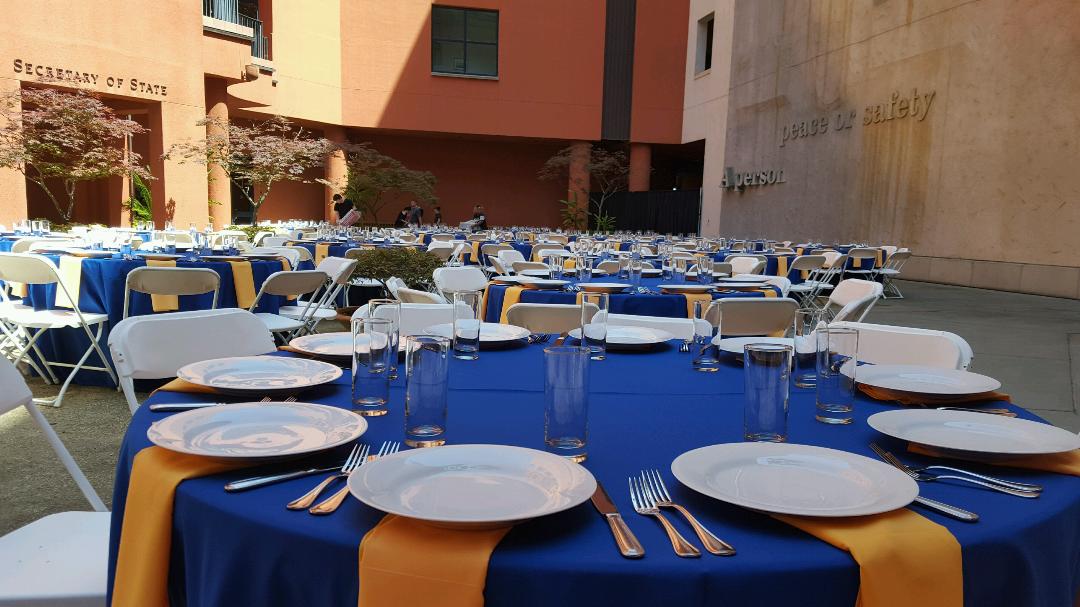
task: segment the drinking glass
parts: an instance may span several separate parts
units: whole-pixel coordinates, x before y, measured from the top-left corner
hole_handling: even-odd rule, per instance
[[[744,346],[744,383],[745,387],[744,416],[744,440],[755,442],[785,442],[787,438],[787,419],[792,347],[783,344],[767,343],[751,343]]]
[[[607,319],[609,307],[609,295],[605,293],[599,293],[581,292],[581,345],[589,349],[591,360],[602,360],[606,359]]]
[[[450,340],[444,337],[427,335],[406,336],[405,439],[405,443],[411,447],[431,447],[445,444],[447,413],[448,380]]]
[[[352,319],[352,337],[353,345],[352,368],[352,402],[357,412],[363,416],[381,416],[387,413],[386,405],[389,399],[389,389],[390,335],[392,328],[390,320],[373,318]]]
[[[793,333],[793,368],[792,379],[796,388],[812,388],[816,387],[817,369],[817,338],[816,329],[821,319],[821,312],[816,310],[799,310],[795,313]]]
[[[390,321],[392,325],[390,337],[391,341],[390,347],[392,352],[389,371],[389,379],[393,380],[399,376],[397,366],[399,346],[401,338],[400,334],[401,308],[400,301],[391,299],[373,299],[368,302],[368,317],[385,319]]]
[[[707,256],[703,256],[698,259],[697,265],[698,269],[697,276],[698,282],[704,284],[712,284],[714,277],[713,275],[714,263],[712,258]]]
[[[816,384],[816,420],[827,424],[848,424],[852,423],[858,343],[858,330],[851,328],[818,326],[816,344],[817,371]]]
[[[575,259],[575,267],[577,274],[578,282],[587,282],[591,280],[592,276],[592,261],[586,255],[581,255]]]
[[[166,220],[164,224],[164,229],[167,231],[173,231],[175,228],[174,222],[170,220]]]
[[[557,279],[560,277],[562,269],[562,259],[560,256],[548,255],[544,259],[549,271],[549,279]]]
[[[47,235],[51,233],[51,222],[47,220],[41,220],[41,231],[43,235]]]
[[[635,291],[641,286],[641,279],[643,271],[644,263],[640,258],[631,258],[629,261],[629,281]]]
[[[627,256],[620,255],[618,259],[619,266],[617,278],[621,280],[630,280],[631,263],[631,259]]]
[[[42,235],[41,231],[42,229],[42,221],[38,220],[31,220],[31,233],[34,235]]]
[[[547,451],[567,458],[575,462],[583,462],[587,456],[588,409],[588,380],[590,349],[582,347],[559,346],[546,348],[544,352],[545,396],[545,415],[544,440]]]
[[[474,360],[478,359],[480,340],[482,291],[459,291],[453,293],[454,312],[453,317],[453,354],[455,358],[466,360]]]
[[[717,333],[717,329],[706,319],[707,311],[711,302],[694,301],[694,328],[692,365],[694,370],[704,372],[714,372],[718,370],[720,365],[719,354],[719,347],[712,342]]]

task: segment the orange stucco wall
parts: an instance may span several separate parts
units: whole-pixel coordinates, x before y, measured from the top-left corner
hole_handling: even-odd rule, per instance
[[[631,140],[637,142],[678,144],[682,142],[682,120],[687,37],[689,1],[649,0],[637,0],[631,123]]]

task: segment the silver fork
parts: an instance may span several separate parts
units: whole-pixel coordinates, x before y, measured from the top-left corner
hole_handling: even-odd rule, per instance
[[[975,408],[955,407],[947,406],[944,406],[936,408],[939,410],[949,410],[956,411],[973,412],[1003,416],[1008,417],[1017,417],[1017,413],[1005,408],[985,408],[983,409]]]
[[[691,340],[684,340],[682,344],[680,345],[679,350],[681,352],[689,352],[690,350]]]
[[[649,497],[643,488],[640,480],[634,477],[629,477],[629,484],[631,500],[636,512],[641,515],[654,516],[662,525],[670,540],[675,553],[680,557],[693,558],[702,556],[700,551],[684,538],[661,513],[658,507]]]
[[[706,528],[684,507],[673,502],[664,482],[658,470],[642,470],[641,475],[644,490],[659,508],[671,508],[677,510],[687,521],[691,526],[707,551],[713,554],[723,556],[732,556],[736,554],[735,549],[729,544],[717,537]]]
[[[992,483],[1001,485],[1022,491],[1035,492],[1040,492],[1044,490],[1041,485],[1008,480],[977,473],[967,470],[941,465],[926,465],[928,466],[914,467],[908,466],[915,472],[923,472],[927,470],[945,470],[974,477]]]
[[[310,514],[317,515],[324,515],[332,513],[340,506],[349,493],[348,486],[341,489],[329,498],[308,510]],[[398,452],[400,448],[400,442],[394,441],[385,441],[380,448],[376,455],[361,459],[357,467],[361,466],[365,463],[383,456]]]
[[[290,510],[303,510],[309,508],[324,490],[337,479],[345,478],[363,462],[370,452],[370,446],[365,444],[355,445],[339,471],[329,476],[304,495],[288,503],[286,508]]]
[[[927,482],[946,479],[957,480],[974,484],[982,487],[1023,498],[1039,498],[1040,492],[1028,490],[1019,490],[1002,485],[957,475],[936,475],[916,472],[892,454],[872,442],[871,449],[888,462],[915,480]]]

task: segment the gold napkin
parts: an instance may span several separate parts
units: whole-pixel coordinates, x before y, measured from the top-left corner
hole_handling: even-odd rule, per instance
[[[687,312],[687,318],[694,319],[694,303],[700,301],[707,307],[713,300],[712,295],[708,293],[683,293],[684,297],[686,298]]]
[[[244,309],[249,309],[255,300],[256,295],[252,270],[251,263],[247,261],[228,261],[232,269],[235,293],[237,302],[237,307]]]
[[[1076,476],[1080,476],[1080,449],[1069,452],[1013,458],[1006,460],[984,461],[970,459],[966,460],[995,465],[1043,471]],[[956,459],[965,459],[952,454],[945,454],[931,447],[909,443],[908,451],[934,457],[944,457]]]
[[[961,546],[955,537],[944,527],[909,509],[904,508],[880,514],[862,517],[829,518],[771,515],[851,554],[860,568],[860,584],[856,607],[963,607],[963,580]]]
[[[435,527],[418,521],[387,514],[362,540],[359,549],[359,594],[358,607],[396,607],[416,604],[417,597],[432,597],[440,607],[482,607],[484,603],[483,591],[491,552],[512,527],[504,527],[487,530],[469,530]]]
[[[82,267],[83,258],[69,255],[64,255],[59,258],[59,277],[71,298],[75,298],[73,303],[65,293],[63,289],[58,287],[56,291],[55,307],[76,308],[80,294]]]
[[[525,287],[517,286],[506,287],[504,294],[499,322],[503,324],[508,324],[507,315],[508,309],[514,304],[519,303],[521,293]]]
[[[176,378],[156,389],[154,392],[163,391],[198,394],[221,394],[218,390],[210,387],[191,383],[179,378]]]
[[[174,295],[156,295],[152,294],[151,297],[152,308],[154,312],[170,312],[179,310],[178,296]],[[150,267],[161,267],[176,268],[176,262],[172,260],[158,260],[148,259],[146,263]]]
[[[329,254],[329,243],[318,243],[315,245],[315,249],[313,257],[316,266],[324,260]]]

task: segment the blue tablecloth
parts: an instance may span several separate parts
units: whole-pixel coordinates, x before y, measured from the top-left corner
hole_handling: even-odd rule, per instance
[[[107,344],[109,329],[122,320],[126,276],[132,270],[146,265],[145,260],[99,259],[83,259],[78,308],[83,312],[108,314],[109,322],[103,332],[101,346],[106,355],[110,355]],[[52,361],[76,363],[88,346],[88,338],[81,328],[49,330],[38,342],[44,355]],[[217,308],[227,308],[237,306],[231,265],[226,262],[197,262],[177,261],[177,268],[209,268],[218,273],[221,278]],[[30,285],[24,302],[39,310],[53,308],[55,301],[56,285]],[[280,261],[251,261],[255,293],[272,273],[283,270]],[[194,296],[179,296],[180,311],[209,309],[213,299],[211,294]],[[153,312],[149,295],[132,292],[129,316],[148,314]],[[83,385],[112,385],[106,373],[82,371],[72,382]],[[267,295],[261,299],[257,311],[275,313],[284,302],[284,297]],[[67,377],[68,369],[58,367],[53,370],[62,378]],[[95,366],[99,364],[95,353],[86,363]],[[59,256],[49,255],[55,264]]]
[[[487,606],[616,605],[764,605],[814,607],[855,605],[859,570],[848,554],[768,516],[708,499],[679,485],[670,475],[669,464],[678,454],[704,445],[741,440],[743,372],[733,363],[710,375],[691,371],[689,356],[672,345],[650,353],[609,353],[607,360],[592,363],[588,469],[603,483],[648,552],[642,561],[625,560],[617,554],[608,526],[589,504],[515,527],[492,554],[485,591]],[[170,585],[173,605],[228,606],[356,605],[357,597],[358,545],[383,514],[349,498],[333,516],[321,517],[286,510],[283,504],[311,489],[319,477],[296,480],[243,493],[225,494],[222,484],[254,474],[252,469],[184,481],[176,491]],[[920,514],[947,527],[962,544],[965,603],[971,607],[1070,606],[1080,581],[1080,478],[971,464],[970,468],[1045,485],[1044,496],[1032,501],[942,482],[920,485],[923,495],[976,511],[983,517],[977,524],[961,523],[915,507]],[[448,436],[451,443],[499,443],[543,449],[542,344],[482,353],[476,362],[451,360]],[[626,478],[647,467],[661,469],[676,500],[690,508],[708,528],[738,548],[734,558],[677,559],[657,522],[634,514],[626,492]],[[859,398],[853,426],[827,426],[814,421],[813,391],[792,390],[789,440],[841,449],[874,457],[867,444],[873,439],[900,453],[904,446],[878,435],[864,423],[867,416],[892,407]],[[133,457],[145,446],[148,424],[165,416],[142,407],[134,416],[121,448],[114,491],[110,573],[114,566]],[[368,444],[403,439],[403,379],[392,387],[390,414],[369,420]],[[338,383],[305,393],[301,400],[343,406],[348,400],[348,373]],[[213,397],[160,393],[152,401],[203,401]],[[697,543],[688,526],[672,515],[680,531]],[[913,463],[923,458],[905,455]]]
[[[679,294],[646,294],[631,293],[610,295],[609,309],[610,313],[682,318],[688,318],[688,310],[686,296]],[[564,291],[527,289],[522,291],[519,299],[520,303],[540,303],[573,304],[578,300],[575,292]],[[499,322],[501,315],[505,293],[508,286],[492,284],[488,288],[487,301],[484,313],[484,320],[488,322]],[[714,299],[729,297],[765,297],[764,293],[757,291],[742,292],[733,291],[721,293],[711,293]],[[659,284],[676,284],[676,281],[654,278],[643,278],[640,285],[658,291]],[[591,282],[624,282],[607,276],[594,278]],[[769,287],[779,296],[779,289]]]

